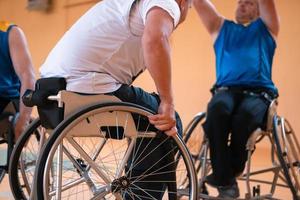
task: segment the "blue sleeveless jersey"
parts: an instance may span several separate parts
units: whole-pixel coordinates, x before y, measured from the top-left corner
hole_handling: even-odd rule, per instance
[[[0,21],[0,98],[6,99],[10,99],[14,98],[19,97],[20,83],[20,81],[18,77],[15,72],[10,55],[9,49],[8,38],[9,33],[11,29],[14,25],[11,24],[7,22]]]
[[[277,90],[272,81],[272,64],[276,46],[276,43],[273,38],[268,29],[260,18],[246,26],[237,24],[232,21],[225,20],[214,45],[214,47],[216,58],[216,73],[217,77],[216,86],[230,86],[255,87],[261,87],[270,89],[277,93]]]

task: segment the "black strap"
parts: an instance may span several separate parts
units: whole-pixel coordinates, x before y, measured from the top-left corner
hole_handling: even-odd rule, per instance
[[[236,86],[232,86],[230,87],[226,86],[218,87],[214,86],[211,90],[212,94],[214,95],[220,92],[224,91],[228,91],[230,92],[243,94],[251,96],[260,97],[268,101],[268,102],[272,102],[274,99],[278,98],[279,95],[271,90],[267,88],[261,87],[257,87],[253,88]]]

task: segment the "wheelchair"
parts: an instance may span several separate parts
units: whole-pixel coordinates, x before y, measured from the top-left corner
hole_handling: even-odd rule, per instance
[[[0,115],[0,145],[2,146],[3,144],[6,145],[6,157],[2,156],[7,159],[5,164],[0,166],[1,170],[0,175],[0,184],[3,179],[5,175],[8,171],[9,161],[9,159],[12,153],[14,145],[14,125],[18,116],[18,111],[17,113],[18,107],[17,102],[12,101],[8,103],[8,104]]]
[[[46,138],[47,134],[46,130],[42,127],[40,119],[34,119],[29,125],[20,137],[15,146],[12,152],[10,160],[9,171],[9,181],[11,190],[13,195],[15,199],[25,200],[29,198],[32,192],[31,190],[34,178],[36,163],[39,153],[44,142]]]
[[[36,90],[27,97],[32,97],[40,91],[40,100],[36,102],[26,102],[31,105],[37,105],[40,119],[32,123],[23,136],[15,150],[15,156],[11,159],[15,164],[10,167],[12,175],[9,181],[16,182],[25,181],[21,173],[17,173],[21,167],[20,161],[24,158],[25,162],[33,163],[32,168],[35,176],[30,178],[26,196],[23,189],[19,187],[19,198],[14,194],[16,199],[36,199],[40,200],[47,199],[176,199],[180,198],[193,200],[197,198],[197,182],[196,175],[191,157],[183,141],[179,136],[169,137],[155,129],[149,122],[147,116],[155,114],[152,110],[130,103],[122,102],[114,96],[104,95],[84,95],[66,91],[65,86],[53,87],[62,79],[56,78],[37,80]],[[24,145],[30,140],[36,140],[35,152],[35,159],[30,160],[29,156],[23,156]],[[178,187],[179,175],[183,171],[187,174],[186,181],[190,187],[182,189]],[[162,147],[163,152],[157,150]],[[148,187],[149,183],[154,187]],[[163,184],[163,187],[155,187]]]
[[[32,139],[28,139],[28,132],[30,132],[33,127],[34,129],[34,135],[39,136],[39,131],[36,127],[36,120],[26,130],[24,135],[20,136],[21,140],[19,140],[15,145],[14,130],[14,126],[19,115],[18,111],[19,101],[13,100],[5,107],[0,117],[0,138],[1,136],[0,144],[7,144],[6,157],[6,164],[1,167],[2,171],[0,176],[0,183],[7,172],[9,175],[11,189],[13,194],[17,194],[18,195],[14,195],[15,199],[25,199],[23,192],[28,191],[33,175],[33,171],[29,169],[35,165],[32,152],[38,152],[35,150],[33,151],[32,148],[33,144]],[[20,147],[20,143],[22,143],[22,152],[23,150],[22,158],[26,154],[27,161],[25,164],[24,159],[20,159],[21,163],[15,162],[19,160],[10,159],[16,156],[16,151],[15,147],[17,148],[17,152],[20,153],[18,148]],[[12,175],[19,178],[11,180]],[[26,143],[24,143],[24,138],[26,138]],[[23,188],[27,188],[28,189],[23,191]],[[14,170],[11,170],[13,165]],[[22,195],[18,194],[21,193],[22,191]],[[24,153],[29,152],[31,153]]]
[[[240,189],[243,184],[245,186],[241,189],[245,194],[243,198],[242,194],[240,199],[250,200],[259,199],[280,199],[275,196],[284,192],[292,194],[288,197],[284,196],[283,200],[287,199],[300,200],[300,146],[295,134],[289,122],[283,117],[278,116],[276,110],[278,104],[277,100],[273,100],[269,107],[267,121],[267,125],[265,130],[258,129],[254,131],[248,140],[246,147],[248,154],[248,158],[244,172],[238,178]],[[217,193],[205,183],[205,177],[209,174],[212,169],[209,154],[209,143],[202,128],[202,124],[205,120],[205,113],[203,112],[197,114],[188,125],[184,133],[184,140],[191,154],[197,175],[198,185],[198,199],[220,199],[211,194],[211,192],[215,194]],[[270,166],[262,169],[253,168],[252,163],[252,157],[255,157],[255,149],[257,144],[264,139],[266,139],[271,143],[270,152]],[[179,187],[188,189],[189,185],[184,178],[182,178]]]

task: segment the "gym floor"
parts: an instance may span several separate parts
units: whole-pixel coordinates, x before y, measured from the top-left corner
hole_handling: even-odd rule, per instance
[[[252,162],[254,171],[255,170],[257,170],[268,167],[270,163],[270,162],[265,161],[270,158],[269,151],[269,149],[264,147],[265,146],[261,147],[258,145],[256,150],[253,156],[253,160]],[[14,199],[12,194],[11,193],[8,179],[8,175],[5,175],[5,176],[0,185],[0,200],[12,200]],[[288,189],[283,189],[278,187],[276,191],[276,197],[282,199],[286,200],[290,200],[293,198],[292,197]],[[241,197],[245,197],[244,196],[245,187],[243,182],[239,182]],[[272,180],[272,178],[271,174],[265,174],[264,176],[264,180]],[[5,155],[6,153],[3,146],[0,146],[0,155]],[[216,190],[211,188],[208,188],[211,194],[216,195]],[[0,157],[0,162],[1,164],[5,161],[5,157]],[[267,191],[261,191],[261,193],[265,193],[269,190],[269,186]],[[262,186],[261,184],[261,188],[264,188],[263,184]]]

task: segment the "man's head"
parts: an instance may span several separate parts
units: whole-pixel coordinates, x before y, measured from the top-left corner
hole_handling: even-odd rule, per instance
[[[259,10],[258,1],[256,0],[238,0],[238,3],[235,15],[236,17],[236,21],[241,24],[245,24],[250,22],[258,18],[259,16]]]
[[[192,4],[192,0],[176,0],[179,6],[181,13],[181,15],[179,23],[182,23],[186,18],[188,11],[188,10],[191,6]]]

